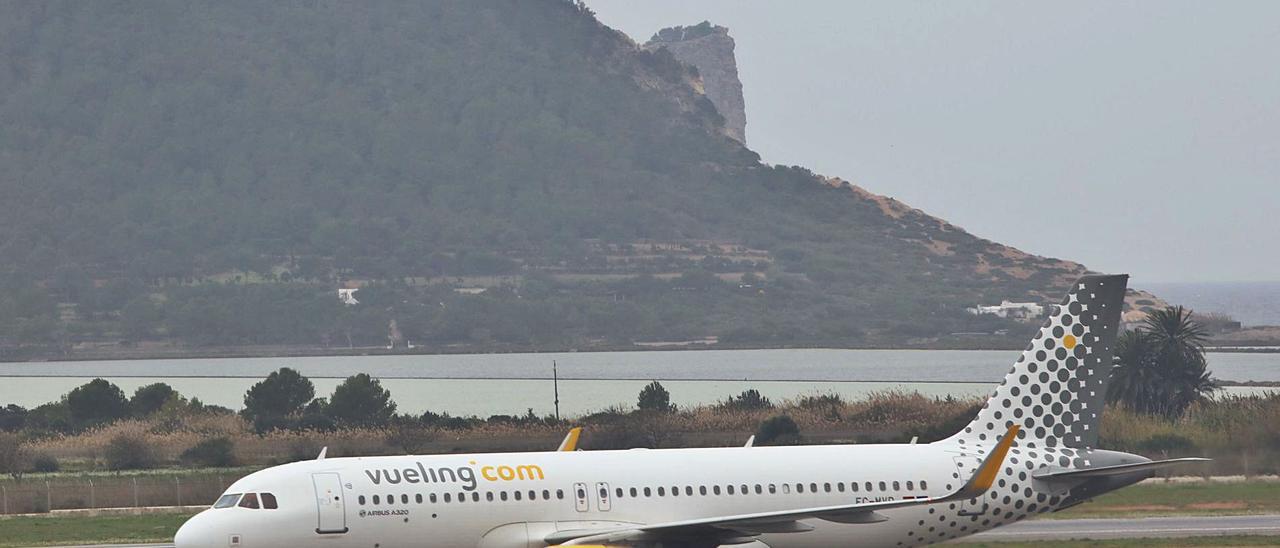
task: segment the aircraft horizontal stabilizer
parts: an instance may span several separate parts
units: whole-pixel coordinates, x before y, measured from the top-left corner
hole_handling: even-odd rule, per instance
[[[1177,458],[1164,460],[1104,466],[1074,469],[1047,470],[1033,473],[1033,478],[1041,480],[1064,480],[1114,476],[1132,474],[1138,472],[1155,470],[1181,464],[1197,462],[1208,462],[1212,459],[1202,458]]]

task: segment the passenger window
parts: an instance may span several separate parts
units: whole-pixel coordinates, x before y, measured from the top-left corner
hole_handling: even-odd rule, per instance
[[[423,503],[423,498],[422,494],[418,493],[420,494],[415,494],[415,501],[418,505]]]
[[[505,491],[503,491],[499,493],[500,500],[503,501],[507,501],[508,499],[508,493]]]
[[[430,495],[429,493],[429,500],[432,504],[437,502],[437,496],[435,493],[431,493]]]
[[[643,489],[643,493],[645,497],[650,497],[652,496],[652,492],[650,487],[644,487]]]
[[[920,489],[923,490],[927,490],[927,483],[925,480],[921,480],[920,483]]]
[[[550,493],[549,491],[544,489],[542,492],[542,496],[544,500],[550,500],[551,498]],[[621,492],[620,488],[618,492]]]
[[[359,495],[357,501],[358,499],[358,504],[362,506],[366,504],[366,497],[363,495]]]
[[[688,496],[692,496],[694,492],[692,486],[686,486],[685,489],[685,494]]]
[[[671,492],[672,496],[679,496],[680,494],[680,490],[679,486],[674,486],[671,488]]]
[[[536,491],[532,490],[529,490],[528,493],[528,500],[537,500]],[[607,496],[607,491],[602,492]]]
[[[486,502],[490,502],[494,501],[494,496],[493,492],[486,492],[485,498],[486,497]]]
[[[909,480],[906,483],[906,487],[908,491],[913,491],[914,489],[914,482]]]
[[[401,497],[401,503],[404,504],[408,504],[409,500],[409,498],[407,494],[402,494]]]
[[[790,484],[782,484],[781,486],[783,495],[784,494],[790,494],[791,492],[791,488]]]
[[[734,495],[735,493],[735,486],[731,484],[726,487],[728,496],[729,495]]]
[[[882,481],[880,481],[878,485],[881,492],[882,491],[886,491],[887,487],[886,482]]]
[[[253,493],[246,493],[240,501],[239,506],[243,508],[254,509],[259,509],[259,504],[257,495]]]
[[[872,482],[867,481],[869,482],[865,482],[865,489],[868,493],[869,492],[873,491],[873,486]]]
[[[721,489],[719,485],[715,485],[712,489],[714,495],[720,495],[721,493]]]
[[[818,491],[817,484],[815,483],[810,483],[809,488],[810,486],[810,492],[815,493]]]
[[[629,490],[630,496],[634,498],[638,497],[638,493],[637,488],[633,487],[632,486]]]
[[[842,482],[838,482],[837,485],[837,490],[842,493],[845,492],[845,484]]]
[[[261,502],[264,509],[269,509],[271,510],[278,509],[277,501],[274,495],[270,493],[261,493]]]
[[[620,488],[616,488],[616,498],[623,498],[624,494],[624,493],[623,489],[619,487]]]
[[[457,498],[457,502],[462,503],[466,502],[466,494],[467,493],[463,492],[461,494],[460,492]]]
[[[756,484],[755,486],[755,490],[756,494],[762,494],[763,492],[762,485],[760,484]]]
[[[768,484],[768,490],[770,494],[776,494],[777,490],[775,484]]]
[[[522,500],[522,493],[517,490],[513,492],[514,500],[518,501]],[[579,496],[582,500],[586,498],[585,491],[579,490]]]
[[[707,489],[705,485],[701,486],[699,486],[699,493],[704,496],[707,495]]]
[[[858,492],[859,490],[859,484],[855,482],[851,482],[850,484],[850,488],[851,492]]]
[[[380,496],[376,494],[372,496],[372,502],[375,506],[376,505],[380,504]]]
[[[559,500],[563,500],[564,496],[563,490],[561,489],[557,489],[556,492],[556,498]]]
[[[900,490],[900,482],[898,481],[894,481],[892,482],[893,488],[893,490],[898,491]]]
[[[393,495],[387,495],[385,501],[386,499],[386,504],[390,505],[395,504],[395,496]]]
[[[472,492],[472,501],[475,502],[479,502],[480,497],[478,492]]]
[[[221,509],[235,506],[242,494],[236,493],[238,494],[225,494],[218,499],[212,507],[216,509]]]
[[[443,496],[443,503],[447,503],[451,502],[451,494],[449,493],[444,493]],[[376,505],[377,501],[377,497],[375,494],[374,498],[374,502]]]
[[[659,497],[664,497],[665,495],[665,487],[661,486],[657,488],[657,493]]]
[[[797,493],[804,493],[804,484],[800,483],[797,483],[795,488]]]
[[[744,484],[743,483],[740,487],[740,491],[742,495],[746,495],[750,493],[749,492],[748,485]]]

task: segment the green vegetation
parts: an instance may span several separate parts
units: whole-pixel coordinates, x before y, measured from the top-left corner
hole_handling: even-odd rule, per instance
[[[1273,482],[1172,482],[1168,483],[1148,482],[1132,486],[1103,495],[1087,503],[1062,512],[1051,514],[1050,518],[1124,517],[1175,515],[1252,514],[1271,514],[1280,513],[1280,484]]]
[[[694,72],[664,51],[644,52],[578,4],[563,0],[461,2],[323,6],[210,4],[144,8],[69,1],[9,5],[0,24],[0,54],[13,68],[0,74],[1,153],[7,169],[0,188],[8,206],[0,221],[0,358],[76,355],[75,343],[113,344],[126,348],[155,340],[194,346],[289,345],[317,348],[414,344],[434,348],[584,348],[717,337],[726,345],[926,345],[950,333],[1011,331],[1008,338],[948,339],[950,344],[1013,345],[1032,328],[1012,321],[966,314],[975,302],[1040,299],[1059,293],[1083,267],[1022,254],[886,199],[870,196],[797,167],[761,165],[756,154],[722,134],[722,118],[694,87]],[[336,288],[359,285],[359,305],[340,305]]]
[[[638,396],[637,409],[644,411],[670,412],[675,410],[675,406],[670,403],[670,393],[657,381],[653,381],[642,389]]]
[[[1150,312],[1139,329],[1121,334],[1116,346],[1117,367],[1108,388],[1108,401],[1121,403],[1139,412],[1158,414],[1172,418],[1181,417],[1191,405],[1203,401],[1216,387],[1210,376],[1204,354],[1204,346],[1209,337],[1207,331],[1192,319],[1190,311],[1178,306]]]
[[[761,422],[755,434],[755,442],[759,445],[791,445],[800,443],[800,429],[788,415],[777,415],[769,418]]]
[[[20,517],[0,519],[0,547],[50,546],[171,541],[177,530],[192,514],[142,514],[132,515],[81,517]]]

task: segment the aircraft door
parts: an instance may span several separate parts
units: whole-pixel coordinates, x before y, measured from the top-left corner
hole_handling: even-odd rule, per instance
[[[611,508],[611,499],[609,489],[609,485],[605,482],[596,482],[597,502],[597,506],[600,511],[605,512],[609,511]]]
[[[589,495],[587,489],[587,485],[584,483],[575,483],[573,487],[573,494],[575,498],[575,509],[579,512],[587,512],[589,509]]]
[[[973,476],[982,461],[976,457],[964,456],[953,457],[956,466],[955,470],[958,474],[962,482]],[[988,508],[988,504],[985,498],[979,497],[965,500],[961,502],[958,514],[962,516],[976,516],[985,514]]]
[[[339,534],[348,532],[345,516],[344,495],[339,473],[312,473],[318,514],[317,534]]]

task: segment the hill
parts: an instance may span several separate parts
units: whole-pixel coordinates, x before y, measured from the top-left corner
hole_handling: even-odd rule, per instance
[[[1045,298],[1085,270],[1078,264],[1034,256],[981,238],[891,199],[802,168],[765,165],[735,138],[705,94],[697,70],[676,60],[666,48],[646,49],[597,21],[583,5],[559,0],[323,4],[241,3],[30,2],[10,4],[0,25],[0,145],[6,213],[0,217],[0,276],[8,289],[0,298],[0,343],[9,355],[74,354],[93,344],[361,346],[411,341],[431,347],[506,348],[625,347],[637,342],[715,338],[736,345],[823,344],[842,345],[935,344],[953,332],[1030,331],[1018,323],[963,312],[976,302]],[[357,306],[338,303],[337,287],[360,287]]]

